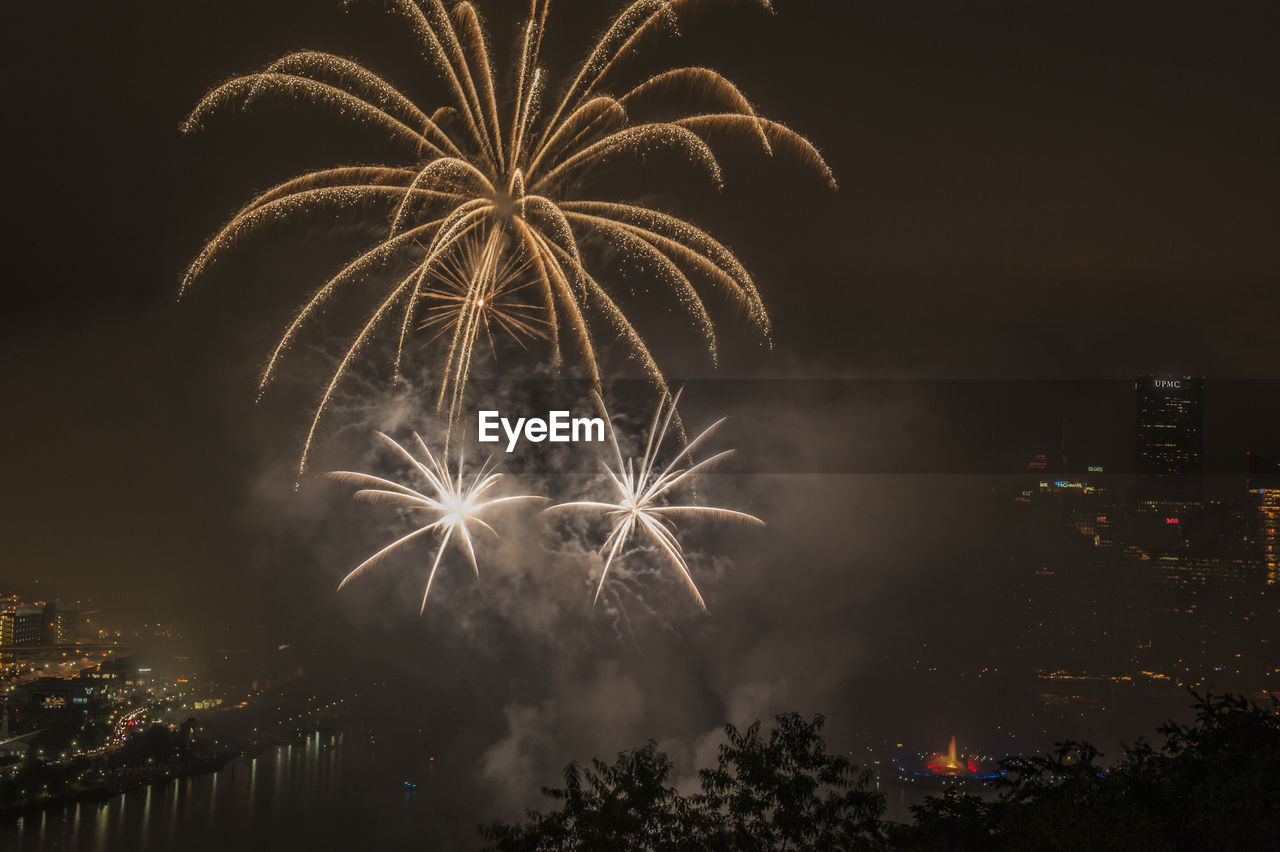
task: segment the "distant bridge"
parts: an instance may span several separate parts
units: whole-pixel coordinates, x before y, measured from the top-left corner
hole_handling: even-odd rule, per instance
[[[105,652],[116,652],[128,650],[132,650],[132,646],[102,643],[66,643],[62,644],[39,645],[23,644],[0,644],[0,654],[7,655],[47,655],[60,652],[67,652],[74,653],[78,656],[95,656]]]

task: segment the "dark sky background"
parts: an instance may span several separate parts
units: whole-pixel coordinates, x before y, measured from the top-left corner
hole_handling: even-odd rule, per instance
[[[550,591],[511,568],[498,568],[492,598],[476,598],[466,577],[442,589],[497,636],[549,636],[516,652],[492,636],[477,645],[445,615],[424,626],[409,605],[386,604],[395,582],[336,597],[333,582],[386,532],[323,481],[292,494],[292,466],[329,358],[348,327],[340,309],[314,330],[263,403],[254,405],[257,369],[300,298],[357,247],[359,235],[314,221],[246,240],[178,303],[177,282],[204,240],[253,192],[312,167],[395,158],[396,150],[315,107],[277,101],[214,116],[202,133],[183,137],[177,125],[209,86],[304,46],[356,57],[429,105],[441,99],[406,35],[368,3],[345,13],[328,0],[162,4],[18,4],[4,13],[5,304],[0,318],[6,501],[0,517],[0,583],[50,595],[113,597],[132,616],[177,620],[198,636],[253,629],[270,641],[333,642],[373,659],[388,641],[431,643],[464,657],[492,671],[453,683],[461,707],[483,704],[471,749],[521,782],[563,762],[670,732],[691,744],[723,718],[792,708],[833,713],[880,676],[868,647],[915,641],[914,607],[947,606],[935,584],[962,573],[969,589],[1000,581],[984,573],[983,533],[956,509],[973,483],[952,473],[1015,472],[1033,452],[1054,447],[1070,418],[1109,462],[1127,458],[1125,381],[1140,371],[1206,375],[1221,388],[1230,449],[1280,450],[1275,424],[1280,209],[1278,12],[1267,4],[780,1],[773,17],[747,4],[714,4],[636,68],[657,70],[674,60],[714,66],[740,85],[763,114],[789,124],[817,143],[841,182],[835,194],[799,165],[740,144],[723,145],[724,192],[687,189],[691,175],[642,171],[643,188],[736,248],[775,316],[776,348],[766,352],[719,306],[726,341],[720,371],[663,334],[669,375],[742,381],[735,408],[721,385],[687,398],[693,425],[736,409],[721,443],[743,448],[737,466],[708,490],[771,518],[769,533],[734,533],[722,556],[700,558],[715,615],[699,620],[673,585],[655,593],[672,611],[639,615],[635,634],[615,630],[626,595],[604,616],[578,605],[589,584]],[[315,467],[367,459],[368,427],[397,410],[396,428],[410,428],[413,412],[357,378],[338,409]],[[562,0],[553,9],[545,55],[560,77],[607,18],[609,4]],[[981,401],[957,410],[895,391],[864,403],[866,385],[797,383],[810,380],[969,380]],[[524,659],[564,641],[570,625],[600,644],[546,671]],[[497,46],[510,44],[525,3],[484,1]],[[920,479],[849,475],[905,473],[919,448],[933,503],[920,503]],[[1043,400],[1043,417],[1000,417],[1026,399]],[[593,695],[600,713],[587,721],[569,695]],[[685,701],[646,704],[664,682]],[[522,615],[519,589],[536,602]]]

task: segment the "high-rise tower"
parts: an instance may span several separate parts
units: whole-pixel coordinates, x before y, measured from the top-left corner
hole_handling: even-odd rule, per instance
[[[1135,382],[1136,422],[1136,470],[1140,478],[1140,495],[1147,500],[1190,502],[1202,499],[1203,486],[1204,416],[1204,378],[1169,376],[1139,376]]]

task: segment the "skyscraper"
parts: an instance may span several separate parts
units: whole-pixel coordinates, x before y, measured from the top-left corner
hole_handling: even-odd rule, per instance
[[[1140,495],[1147,500],[1188,502],[1201,500],[1202,495],[1204,432],[1204,378],[1169,376],[1139,376],[1135,382],[1136,420],[1136,470],[1140,478]]]
[[[1269,585],[1280,583],[1280,455],[1268,458],[1251,454],[1249,456],[1249,473],[1248,488],[1250,504],[1250,537],[1262,558],[1266,580]]]

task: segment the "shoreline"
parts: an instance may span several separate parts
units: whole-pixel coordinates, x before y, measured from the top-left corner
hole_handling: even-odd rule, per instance
[[[86,802],[104,802],[123,794],[150,786],[164,785],[174,780],[219,772],[233,760],[242,755],[243,751],[230,751],[210,757],[188,760],[178,764],[168,764],[157,767],[120,769],[109,780],[73,791],[56,794],[38,802],[0,805],[0,821],[12,821],[26,815]]]

